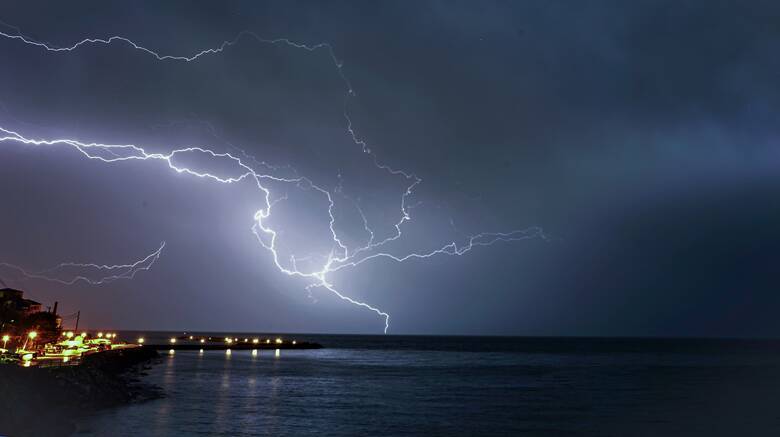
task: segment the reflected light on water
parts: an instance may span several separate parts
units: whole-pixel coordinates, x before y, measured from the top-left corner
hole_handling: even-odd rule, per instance
[[[168,353],[170,354],[168,355],[174,355],[175,351],[174,349],[170,349]]]
[[[275,352],[275,357],[278,358],[280,357],[280,349],[276,349]]]
[[[252,352],[252,356],[257,356],[258,354],[258,353],[257,349],[253,349]]]

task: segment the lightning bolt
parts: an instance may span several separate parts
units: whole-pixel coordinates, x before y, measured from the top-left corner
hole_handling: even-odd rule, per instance
[[[13,142],[37,147],[62,146],[73,148],[88,159],[110,164],[128,161],[158,161],[175,172],[226,184],[251,181],[262,194],[264,205],[254,213],[251,231],[263,247],[268,250],[277,269],[284,274],[308,280],[307,291],[317,288],[323,288],[344,301],[371,311],[384,318],[384,333],[389,329],[390,315],[376,307],[349,297],[337,289],[328,279],[329,274],[374,260],[385,259],[401,263],[412,259],[424,259],[438,255],[461,256],[478,246],[489,246],[499,242],[510,242],[545,236],[542,230],[536,227],[499,233],[484,232],[470,236],[466,244],[460,245],[453,241],[433,250],[407,253],[400,255],[379,251],[384,245],[402,238],[402,227],[412,219],[408,199],[423,180],[415,174],[383,164],[367,143],[356,133],[349,112],[349,101],[356,95],[332,46],[328,43],[309,45],[296,42],[286,38],[266,39],[250,31],[242,31],[237,36],[214,47],[201,50],[187,56],[161,54],[122,36],[113,36],[106,38],[86,38],[69,46],[57,46],[35,40],[15,30],[16,34],[0,31],[0,36],[51,52],[60,53],[71,52],[87,45],[102,45],[123,44],[153,57],[159,61],[182,62],[193,62],[202,57],[221,53],[245,39],[252,39],[263,44],[282,45],[311,52],[323,49],[327,52],[345,87],[343,111],[348,136],[362,152],[371,156],[374,164],[378,169],[408,182],[399,199],[400,218],[394,223],[391,235],[376,242],[375,233],[358,202],[354,203],[363,221],[363,226],[368,238],[365,244],[350,251],[335,228],[335,204],[332,192],[317,185],[307,177],[297,175],[290,177],[281,177],[259,172],[248,162],[252,161],[267,170],[279,169],[253,157],[234,145],[227,143],[237,154],[216,152],[205,146],[188,146],[165,153],[152,153],[140,146],[131,144],[86,143],[73,138],[42,139],[30,138],[16,131],[0,127],[0,143]],[[296,262],[305,260],[292,255],[288,263],[280,259],[277,243],[278,233],[266,223],[275,204],[286,199],[284,195],[273,200],[267,182],[289,184],[301,190],[316,190],[328,203],[327,212],[330,237],[334,247],[328,254],[304,259],[318,258],[323,262],[314,269],[301,270]],[[238,172],[231,176],[219,175],[178,164],[176,158],[190,154],[203,156],[215,160],[228,160]],[[83,267],[111,269],[117,268],[123,272],[113,279],[124,278],[130,272],[135,275],[134,265],[125,266],[77,265]],[[165,244],[150,257],[156,260]],[[216,134],[212,126],[211,133],[216,138]],[[140,263],[147,268],[152,265]]]
[[[163,241],[158,249],[145,257],[131,264],[109,265],[90,263],[84,263],[66,262],[45,270],[34,272],[30,272],[16,265],[0,261],[0,266],[17,272],[30,279],[36,279],[59,283],[65,285],[72,285],[80,281],[93,285],[103,285],[121,279],[133,279],[139,271],[147,271],[158,260],[165,245]],[[103,275],[96,278],[83,273],[78,274],[69,279],[60,279],[64,274],[73,269],[85,271],[93,271],[97,274]]]

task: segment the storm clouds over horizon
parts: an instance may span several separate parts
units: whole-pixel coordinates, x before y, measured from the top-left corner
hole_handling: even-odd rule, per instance
[[[1,31],[65,47],[85,38],[121,35],[163,54],[191,54],[233,38],[243,30],[306,44],[329,43],[356,95],[348,103],[356,133],[384,163],[422,177],[409,200],[412,220],[404,224],[404,240],[387,248],[397,254],[431,250],[475,233],[542,227],[549,237],[479,247],[462,256],[441,256],[402,263],[376,261],[331,276],[341,291],[392,314],[390,333],[577,335],[779,336],[777,263],[780,250],[780,158],[779,134],[780,5],[770,2],[656,1],[392,2],[223,2],[20,4],[0,7]],[[43,303],[59,300],[64,312],[81,310],[87,327],[379,333],[383,324],[374,313],[348,304],[324,290],[305,291],[306,282],[281,275],[249,229],[262,200],[251,184],[218,184],[176,173],[156,162],[102,163],[91,161],[71,149],[0,142],[0,260],[36,270],[69,260],[115,264],[141,258],[166,241],[165,252],[150,271],[103,286],[59,284],[19,278],[0,269],[0,278]],[[409,181],[381,172],[349,137],[343,115],[345,84],[327,50],[308,51],[246,39],[221,53],[190,63],[161,62],[122,43],[86,46],[65,54],[52,52],[0,37],[0,126],[40,139],[69,137],[85,142],[141,145],[156,153],[197,144],[235,153],[237,146],[273,167],[277,175],[303,174],[337,196],[336,225],[351,246],[367,239],[355,204],[359,204],[380,239],[390,235],[399,216],[399,198]],[[328,253],[326,203],[313,191],[280,186],[271,189],[284,199],[272,221],[295,256]],[[185,164],[231,176],[231,164],[191,156]]]

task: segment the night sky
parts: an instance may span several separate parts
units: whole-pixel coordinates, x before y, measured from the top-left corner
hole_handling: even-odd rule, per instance
[[[257,158],[251,165],[278,176],[304,175],[333,194],[335,227],[350,248],[367,240],[356,204],[361,207],[378,240],[391,236],[400,217],[400,198],[410,181],[377,168],[372,159],[422,178],[406,201],[412,218],[402,225],[403,237],[382,249],[397,255],[435,250],[453,241],[465,245],[469,235],[541,227],[547,236],[477,248],[461,256],[439,256],[401,263],[379,259],[327,276],[341,292],[391,314],[389,334],[780,336],[780,255],[780,86],[780,5],[771,1],[544,1],[490,2],[71,2],[6,4],[0,7],[0,31],[63,48],[84,39],[121,35],[160,54],[189,56],[249,30],[267,39],[282,38],[311,46],[328,42],[356,94],[346,102],[355,131],[374,154],[363,153],[349,135],[343,112],[347,87],[327,47],[311,51],[244,38],[223,51],[191,62],[161,61],[122,42],[82,46],[73,51],[54,52],[14,39],[0,37],[0,126],[33,139],[72,138],[85,143],[134,144],[159,154],[193,145]],[[305,290],[310,281],[284,276],[251,231],[254,213],[263,206],[263,195],[250,183],[223,184],[174,172],[163,163],[148,161],[106,163],[90,160],[69,146],[34,146],[2,140],[0,150],[0,261],[39,271],[66,261],[121,264],[141,259],[167,242],[158,262],[132,279],[97,285],[26,279],[8,268],[0,268],[0,279],[48,306],[58,299],[63,314],[81,310],[83,326],[145,329],[381,333],[384,323],[377,314],[341,300],[323,288]],[[280,256],[327,256],[333,249],[324,197],[314,190],[277,182],[268,186],[277,202],[269,224],[279,231]],[[228,176],[239,174],[230,161],[183,155],[179,164]]]

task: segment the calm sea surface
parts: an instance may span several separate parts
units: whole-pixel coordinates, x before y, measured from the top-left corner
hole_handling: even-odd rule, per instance
[[[124,436],[215,435],[219,436],[282,435],[383,435],[643,436],[780,435],[780,341],[471,337],[337,336],[285,335],[289,338],[321,342],[326,349],[306,351],[262,351],[257,357],[246,351],[177,352],[153,366],[143,381],[163,388],[166,398],[106,410],[79,422],[77,436]],[[171,334],[147,333],[147,338],[168,338]]]

